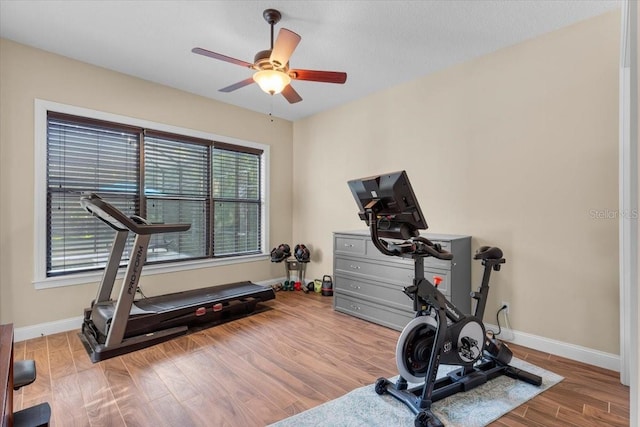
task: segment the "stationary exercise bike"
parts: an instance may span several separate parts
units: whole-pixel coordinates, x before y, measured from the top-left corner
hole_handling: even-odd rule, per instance
[[[396,362],[400,378],[394,383],[384,378],[376,380],[375,391],[381,395],[388,393],[408,406],[416,416],[415,427],[439,427],[444,425],[431,410],[432,403],[459,392],[470,390],[498,376],[505,375],[538,386],[543,382],[540,376],[509,366],[513,354],[506,345],[487,333],[482,320],[488,295],[491,272],[498,271],[505,262],[502,250],[496,247],[482,246],[473,258],[482,262],[484,272],[479,292],[471,292],[471,298],[477,300],[474,315],[464,314],[437,289],[441,279],[434,277],[434,284],[424,277],[424,259],[431,256],[443,260],[451,260],[453,255],[438,245],[419,235],[418,229],[426,229],[427,225],[405,171],[350,181],[349,186],[360,208],[359,216],[368,224],[373,244],[382,254],[412,259],[414,263],[414,279],[412,285],[404,288],[404,293],[413,300],[413,308],[417,315],[402,330],[396,346]],[[461,366],[441,378],[437,378],[439,364]],[[383,240],[382,236],[403,241],[399,243]],[[408,382],[420,384],[410,387]]]

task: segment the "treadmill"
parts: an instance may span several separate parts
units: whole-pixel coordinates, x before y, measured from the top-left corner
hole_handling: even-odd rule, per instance
[[[80,202],[83,208],[114,229],[116,233],[96,298],[84,312],[84,319],[80,336],[93,363],[156,344],[187,333],[190,327],[206,327],[253,313],[259,303],[276,298],[274,290],[248,281],[191,290],[135,300],[140,276],[146,257],[150,239],[152,234],[188,231],[190,224],[151,224],[139,216],[129,217],[94,193],[82,195]],[[111,296],[127,237],[130,232],[135,234],[135,240],[118,299],[112,301]]]

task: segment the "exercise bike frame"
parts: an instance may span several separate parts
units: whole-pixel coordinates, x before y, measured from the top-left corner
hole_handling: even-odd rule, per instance
[[[474,315],[466,315],[459,310],[428,280],[424,276],[424,258],[432,256],[442,259],[452,259],[452,255],[426,239],[418,236],[399,244],[386,242],[378,237],[376,216],[372,209],[367,209],[368,222],[373,243],[381,252],[387,255],[414,259],[414,277],[412,286],[404,288],[404,293],[413,299],[414,310],[417,318],[421,316],[432,316],[435,320],[435,338],[431,349],[428,366],[424,372],[424,383],[411,387],[406,379],[401,375],[395,383],[381,377],[376,381],[375,389],[378,394],[388,393],[409,407],[416,416],[415,426],[443,427],[442,423],[431,411],[432,403],[462,391],[468,391],[498,376],[505,375],[538,386],[543,382],[540,377],[508,365],[511,359],[511,351],[500,341],[486,337],[484,326],[482,320],[488,295],[491,271],[499,271],[505,260],[502,256],[502,251],[497,248],[488,248],[483,254],[476,254],[475,259],[480,259],[484,267],[483,277],[479,291],[471,293],[471,298],[477,300]],[[447,331],[470,318],[480,323],[485,341],[481,345],[480,355],[476,360],[467,363],[453,362],[457,359],[452,356],[455,352],[457,343],[447,342]],[[441,363],[462,366],[443,377],[437,378],[438,368]]]

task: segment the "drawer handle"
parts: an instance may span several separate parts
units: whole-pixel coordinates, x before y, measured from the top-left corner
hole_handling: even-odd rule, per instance
[[[355,246],[353,244],[349,244],[345,243],[344,246],[347,247],[351,248]]]
[[[360,307],[353,304],[350,304],[350,307],[355,310],[360,310]]]
[[[361,289],[361,287],[356,285],[350,284],[350,287],[353,289]]]
[[[348,267],[355,269],[360,269],[360,266],[356,265],[351,265]]]

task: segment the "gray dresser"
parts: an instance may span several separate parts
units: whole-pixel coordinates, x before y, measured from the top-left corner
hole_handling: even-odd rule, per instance
[[[334,310],[339,311],[401,331],[414,316],[412,300],[402,292],[403,287],[411,285],[414,275],[414,265],[411,259],[383,255],[373,244],[368,231],[334,232]],[[450,262],[429,257],[424,260],[425,277],[433,282],[433,276],[440,276],[443,280],[438,289],[464,313],[469,313],[471,308],[471,236],[436,234],[423,234],[423,236],[453,253],[454,257]]]

